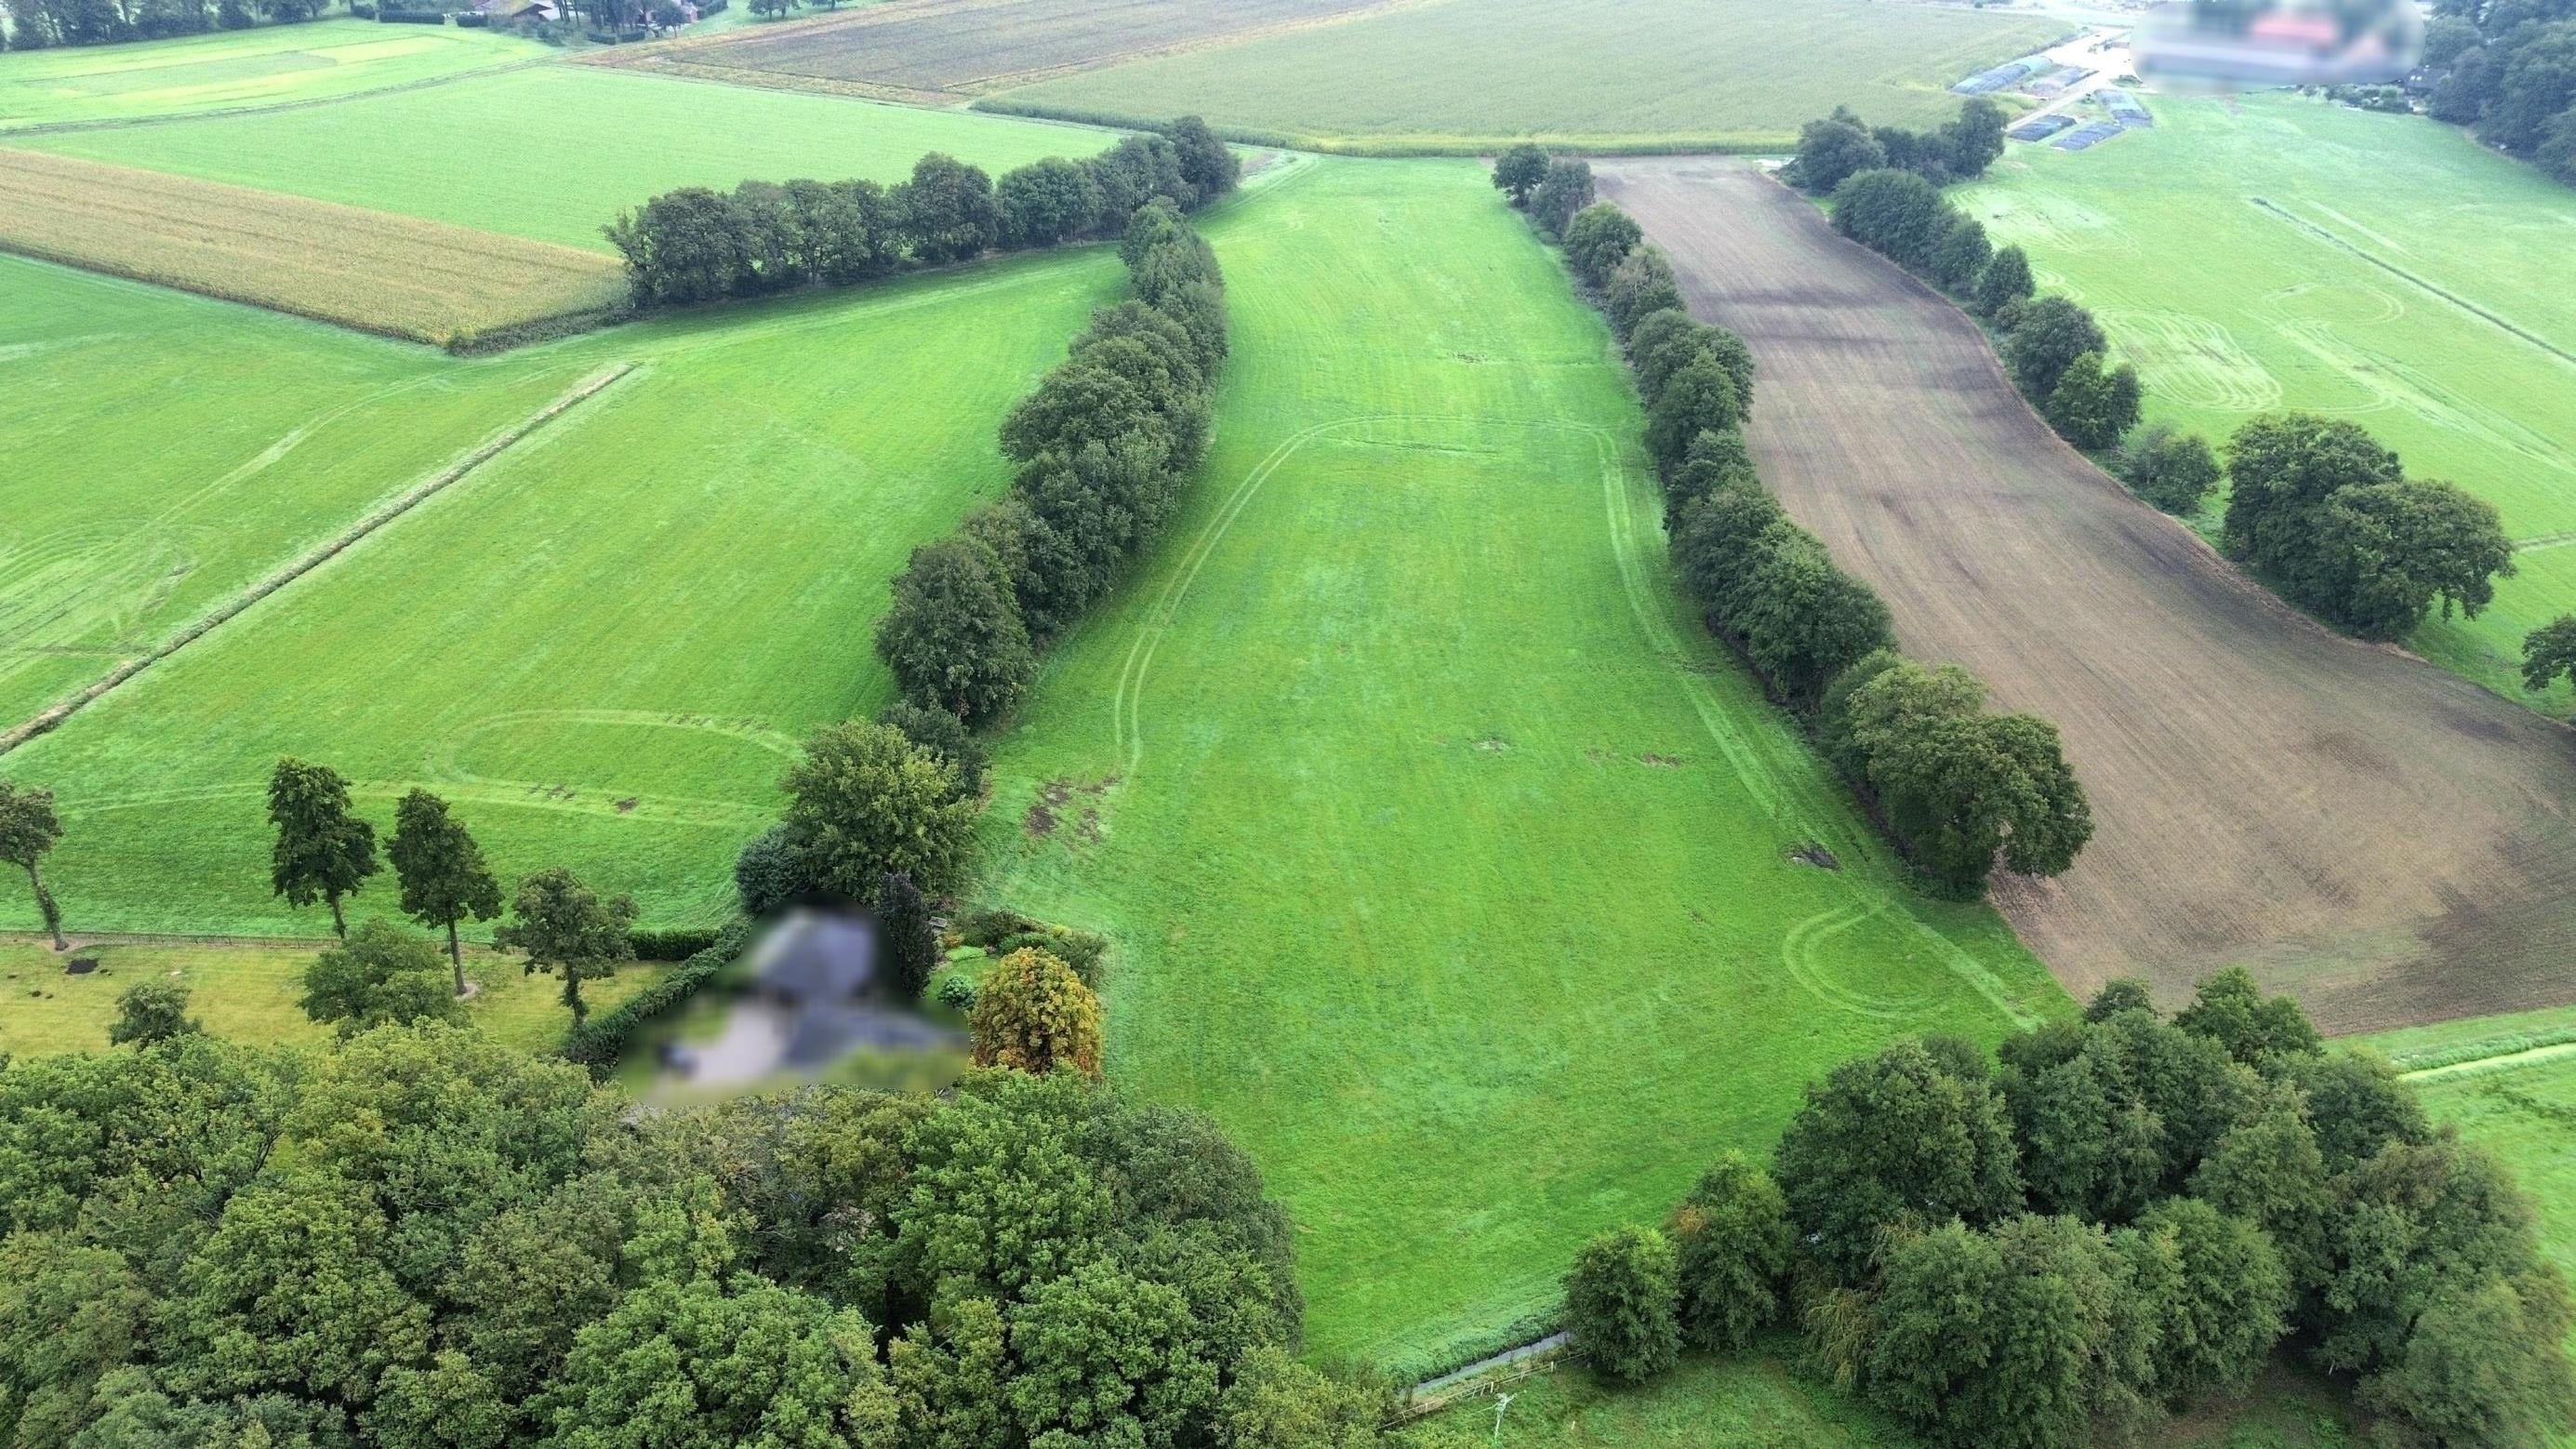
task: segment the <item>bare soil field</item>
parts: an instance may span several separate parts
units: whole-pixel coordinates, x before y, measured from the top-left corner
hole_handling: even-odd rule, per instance
[[[1910,653],[1967,666],[1990,684],[1995,705],[2053,719],[2092,798],[2098,834],[2074,870],[2052,881],[1997,876],[1996,903],[2078,997],[2115,974],[2143,975],[2170,1002],[2210,969],[2237,963],[2300,998],[2330,1033],[2539,1006],[2576,998],[2576,854],[2566,803],[2576,792],[2576,734],[2414,658],[2335,636],[2247,581],[2180,525],[2140,503],[2052,435],[2009,385],[1981,329],[1946,301],[1870,252],[1836,237],[1811,205],[1739,161],[1674,159],[1600,165],[1603,188],[1671,252],[1694,310],[1743,334],[1760,366],[1751,442],[1766,481],[1795,516],[1885,596]]]
[[[442,344],[515,323],[612,306],[624,293],[623,269],[614,258],[585,250],[271,192],[30,151],[0,148],[0,249],[270,308],[396,337]]]
[[[895,0],[784,26],[750,26],[699,39],[615,52],[595,62],[741,83],[849,92],[905,101],[945,102],[1107,65],[1244,40],[1386,8],[1390,0],[1233,0],[1223,5],[1176,0]]]

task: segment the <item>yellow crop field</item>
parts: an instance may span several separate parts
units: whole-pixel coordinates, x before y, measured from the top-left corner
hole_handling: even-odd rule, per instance
[[[527,321],[613,306],[623,295],[622,269],[613,258],[581,249],[240,187],[22,150],[0,148],[0,249],[244,302],[379,333],[445,345]]]

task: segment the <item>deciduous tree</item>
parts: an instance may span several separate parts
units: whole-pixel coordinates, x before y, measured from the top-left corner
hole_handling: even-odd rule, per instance
[[[145,1047],[202,1031],[202,1024],[186,1014],[191,995],[190,988],[171,981],[145,981],[125,989],[116,999],[117,1015],[109,1026],[108,1039],[111,1045],[134,1044]]]
[[[335,1026],[344,1038],[386,1023],[411,1024],[427,1020],[461,1025],[466,1019],[460,993],[449,989],[436,945],[382,919],[363,922],[344,944],[320,953],[305,970],[299,1006],[312,1021]]]
[[[351,813],[347,781],[331,768],[289,757],[281,759],[273,771],[268,793],[268,815],[277,832],[272,861],[272,891],[294,906],[307,906],[319,899],[329,904],[336,935],[346,940],[347,928],[341,902],[378,871],[372,825]]]
[[[59,841],[63,832],[49,790],[23,787],[0,778],[0,860],[24,869],[42,920],[58,952],[69,948],[62,931],[60,910],[42,878],[40,863]]]
[[[1604,1378],[1639,1384],[1671,1368],[1677,1360],[1681,1341],[1678,1314],[1680,1287],[1675,1253],[1670,1242],[1655,1229],[1630,1227],[1594,1237],[1577,1255],[1565,1279],[1565,1324],[1572,1346]]]
[[[2130,438],[2120,449],[2113,471],[2140,497],[2161,510],[2184,516],[2194,515],[2222,475],[2221,464],[2205,438],[2182,432],[2167,423],[2151,423]]]
[[[992,720],[1016,704],[1035,677],[1036,660],[1014,598],[991,550],[975,539],[953,535],[915,549],[906,570],[892,583],[893,604],[876,629],[875,645],[907,697],[922,706],[945,709],[971,724]]]
[[[466,995],[457,925],[463,919],[491,920],[501,915],[501,890],[471,834],[450,815],[446,802],[426,790],[415,787],[398,802],[395,833],[387,847],[400,884],[400,909],[425,925],[445,932],[456,996]]]
[[[524,878],[513,903],[513,919],[494,934],[496,946],[526,953],[525,972],[551,971],[562,980],[562,999],[578,1026],[588,1010],[579,990],[582,981],[612,975],[618,962],[633,959],[629,930],[638,912],[630,896],[603,899],[565,867],[551,867]]]
[[[1765,1171],[1742,1153],[1729,1150],[1708,1169],[1675,1212],[1669,1232],[1677,1253],[1680,1326],[1692,1345],[1720,1352],[1744,1348],[1779,1312],[1778,1286],[1789,1270],[1794,1236],[1782,1193]]]
[[[1508,148],[1498,158],[1492,171],[1492,185],[1506,192],[1512,206],[1526,206],[1531,192],[1546,178],[1549,161],[1547,154],[1534,144],[1522,143]]]
[[[1598,288],[1606,283],[1611,272],[1642,240],[1642,229],[1622,210],[1609,202],[1596,202],[1580,211],[1568,222],[1563,245],[1570,268],[1587,284]]]
[[[892,728],[861,720],[818,728],[781,782],[789,800],[784,820],[818,887],[847,902],[870,901],[887,872],[904,872],[926,891],[943,892],[956,884],[979,805],[958,795],[953,768],[925,753]]]

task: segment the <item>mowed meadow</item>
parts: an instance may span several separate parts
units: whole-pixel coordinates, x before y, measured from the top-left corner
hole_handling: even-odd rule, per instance
[[[127,597],[191,583],[192,512],[169,521],[159,553],[115,552],[126,536],[200,497],[233,580],[272,568],[290,531],[328,532],[586,382],[607,385],[427,501],[1,760],[10,778],[55,788],[68,832],[48,871],[75,929],[315,934],[325,923],[270,898],[263,782],[283,753],[332,763],[383,831],[401,791],[422,784],[449,796],[506,876],[557,863],[640,900],[647,923],[712,923],[730,910],[732,855],[774,815],[778,774],[809,728],[881,705],[892,687],[868,640],[905,556],[1007,480],[993,427],[1119,282],[1115,255],[1090,248],[660,322],[471,362],[71,272],[12,262],[11,307],[47,296],[56,329],[70,335],[117,305],[130,333],[114,342],[68,335],[0,359],[13,436],[39,439],[46,461],[7,480],[10,541],[29,535],[29,507],[54,512],[53,582],[30,578],[36,557],[0,573],[27,618],[113,561]],[[335,393],[253,403],[260,423],[235,425],[225,387],[151,387],[127,374],[157,336],[219,356],[228,328],[272,350],[267,376],[245,361],[240,389],[288,398],[295,367],[333,379]],[[95,676],[96,657],[69,666],[11,639],[58,683]],[[33,925],[29,901],[0,896],[0,927]],[[360,916],[393,911],[389,882],[357,898]],[[358,451],[398,441],[402,449],[375,467]],[[145,440],[180,439],[166,459]]]
[[[2576,603],[2576,382],[2576,290],[2566,286],[2567,258],[2576,251],[2576,193],[2428,119],[2364,113],[2300,97],[2266,94],[2233,101],[2155,98],[2158,128],[2079,154],[2019,145],[1958,202],[1996,235],[2027,248],[2043,287],[2066,292],[2093,310],[2146,383],[2147,416],[2223,439],[2254,413],[2295,407],[2355,421],[2401,454],[2410,473],[2450,480],[2497,505],[2517,546],[2517,577],[2498,581],[2496,603],[2476,620],[2433,618],[2409,645],[2487,687],[2561,716],[2576,712],[2576,694],[2526,695],[2517,676],[2523,635]],[[2214,537],[2223,491],[2199,522]]]
[[[555,52],[540,43],[491,30],[389,25],[344,18],[108,46],[13,52],[0,57],[0,131],[45,126],[107,124],[224,109],[283,105],[342,97],[365,91],[440,81],[477,70],[544,60]]]
[[[1550,0],[1428,0],[1334,23],[1041,81],[977,103],[984,108],[1129,118],[1201,112],[1216,124],[1277,135],[1295,144],[1368,152],[1468,151],[1517,139],[1660,150],[1779,147],[1792,143],[1800,123],[1848,102],[1876,123],[1929,124],[1956,111],[1949,83],[2072,33],[2068,22],[2032,15],[1989,15],[1963,8],[1826,0],[1786,7],[1755,0],[1630,0],[1614,6],[1570,6]]]
[[[1658,491],[1634,443],[1641,421],[1605,329],[1475,162],[1306,160],[1205,224],[1226,270],[1234,337],[1205,478],[1159,553],[1126,589],[1058,646],[1022,719],[998,744],[981,895],[1115,936],[1107,989],[1111,1078],[1132,1091],[1212,1111],[1296,1217],[1310,1352],[1375,1359],[1400,1378],[1531,1336],[1577,1243],[1617,1222],[1655,1219],[1723,1146],[1766,1150],[1811,1075],[1903,1032],[1945,1029],[1984,1039],[2066,1008],[2064,997],[1991,911],[1915,896],[1837,783],[1679,602],[1662,550]]]
[[[606,252],[603,225],[660,192],[691,185],[728,189],[745,179],[901,180],[924,152],[944,151],[996,175],[1050,155],[1082,157],[1107,149],[1117,137],[1098,129],[697,82],[589,66],[545,65],[310,108],[35,136],[18,143],[68,156],[189,176]],[[458,137],[458,145],[424,144],[424,137]]]

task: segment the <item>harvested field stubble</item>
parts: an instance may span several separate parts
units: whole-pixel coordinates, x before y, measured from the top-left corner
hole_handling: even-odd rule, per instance
[[[623,271],[612,259],[569,247],[469,230],[430,221],[31,151],[0,148],[0,248],[399,337],[444,344],[537,319],[614,307],[624,296]]]
[[[735,30],[695,41],[606,54],[594,63],[794,86],[801,81],[904,100],[946,101],[1106,65],[1218,45],[1385,7],[1389,0],[1240,0],[1221,6],[1189,0],[1123,0],[1105,5],[1064,0],[896,0],[786,27]]]
[[[2294,613],[2059,443],[2011,389],[1979,328],[1945,300],[1828,228],[1812,206],[1741,163],[1623,162],[1602,169],[1604,188],[1672,252],[1695,310],[1744,334],[1762,371],[1750,439],[1765,477],[1792,512],[1887,598],[1908,651],[1965,665],[1992,684],[1996,705],[2053,719],[2091,796],[2099,833],[2073,871],[2050,882],[1998,877],[1996,900],[2078,997],[2118,973],[2147,975],[2170,1002],[2206,971],[2235,962],[2302,998],[2325,1028],[2345,1031],[2563,1001],[2576,994],[2576,851],[2565,809],[2576,781],[2576,735],[2404,655],[2338,638]]]

